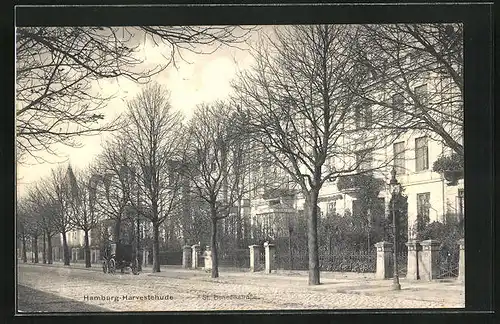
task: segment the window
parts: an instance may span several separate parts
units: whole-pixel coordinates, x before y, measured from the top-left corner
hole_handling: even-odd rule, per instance
[[[394,119],[401,118],[403,114],[404,110],[404,98],[402,94],[400,93],[393,95],[392,99],[393,113],[393,117]]]
[[[335,200],[328,202],[327,210],[327,214],[331,215],[335,215],[336,213],[336,202]]]
[[[423,219],[428,220],[430,215],[430,194],[431,193],[427,192],[425,193],[421,193],[417,194],[417,215],[421,216]]]
[[[427,170],[429,166],[428,165],[428,143],[427,138],[425,135],[424,137],[420,137],[415,139],[415,146],[416,172]]]
[[[464,213],[464,189],[459,189],[458,192],[457,201],[458,199],[458,211],[460,219],[463,219]]]
[[[372,111],[370,106],[362,105],[357,105],[355,108],[355,118],[356,128],[370,127],[372,123]]]
[[[361,170],[368,170],[372,168],[372,155],[370,150],[361,150],[356,153],[356,166]]]
[[[393,144],[394,158],[394,166],[397,174],[404,174],[405,172],[405,154],[404,156],[405,151],[404,146],[404,142],[400,142]]]
[[[423,84],[423,85],[416,87],[415,86],[414,92],[420,104],[425,107],[428,103],[428,95],[427,84]],[[415,109],[418,110],[418,107],[416,103],[415,105]]]

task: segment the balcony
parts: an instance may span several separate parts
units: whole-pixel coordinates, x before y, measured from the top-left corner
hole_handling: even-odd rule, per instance
[[[375,178],[372,173],[362,174],[348,175],[340,177],[337,181],[337,187],[339,191],[345,194],[352,196],[353,198],[357,198],[361,193],[365,191],[380,192],[384,188],[385,184],[383,179]]]

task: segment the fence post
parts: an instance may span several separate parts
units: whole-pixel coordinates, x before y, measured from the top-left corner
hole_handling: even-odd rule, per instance
[[[183,268],[189,268],[190,259],[191,253],[191,246],[187,246],[187,245],[183,247],[182,267]]]
[[[419,241],[417,240],[411,240],[404,244],[406,245],[408,250],[407,261],[407,273],[406,278],[409,279],[415,280],[419,279],[418,258],[422,248]]]
[[[393,274],[393,261],[392,248],[393,244],[389,242],[382,241],[375,244],[374,245],[377,251],[376,268],[376,279],[385,279],[392,278]]]
[[[456,278],[460,281],[465,282],[465,243],[463,238],[458,241],[458,242],[460,250],[459,253],[459,265],[458,278]]]
[[[192,256],[191,260],[192,264],[192,269],[197,269],[198,267],[198,258],[200,250],[200,245],[196,244],[191,247],[192,249]]]
[[[441,243],[436,240],[425,240],[420,243],[422,247],[422,253],[420,253],[421,257],[418,261],[419,269],[418,268],[419,275],[422,280],[427,280],[429,281],[435,279],[439,276],[439,252]]]
[[[271,273],[272,270],[276,270],[275,255],[275,246],[274,244],[270,244],[267,242],[264,243],[265,251],[265,273]]]
[[[251,245],[249,246],[250,252],[250,270],[251,272],[255,272],[258,271],[260,263],[260,252],[259,250],[260,246],[258,245]]]

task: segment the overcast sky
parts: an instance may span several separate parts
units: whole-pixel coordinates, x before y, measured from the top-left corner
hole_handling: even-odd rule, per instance
[[[211,102],[215,100],[227,98],[231,91],[230,82],[236,75],[237,69],[244,69],[250,66],[253,61],[249,51],[228,47],[223,47],[211,54],[198,55],[186,52],[184,56],[189,63],[183,62],[178,63],[176,68],[171,66],[152,79],[167,87],[171,92],[171,102],[173,109],[182,111],[189,118],[197,105],[203,102]],[[140,92],[141,86],[125,79],[100,81],[95,90],[117,95],[109,102],[105,112],[109,118],[124,111],[126,101],[132,98]],[[88,165],[101,151],[101,144],[107,137],[113,136],[111,132],[99,136],[85,137],[79,141],[85,146],[78,148],[58,147],[58,152],[68,157],[64,164],[69,162],[74,168],[79,169]],[[34,182],[38,179],[49,175],[51,168],[57,167],[57,164],[41,164],[31,161],[33,165],[17,165],[17,187],[18,195],[22,196],[29,184]],[[142,46],[141,52],[147,65],[154,66],[165,63],[165,58],[161,55],[166,52],[166,47],[156,46],[146,41]],[[252,39],[256,40],[256,34]]]

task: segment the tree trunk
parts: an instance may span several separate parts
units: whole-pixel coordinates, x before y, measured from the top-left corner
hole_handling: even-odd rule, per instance
[[[292,243],[292,232],[293,232],[290,228],[289,231],[288,241],[289,245],[289,258],[290,270],[293,270],[293,260]]]
[[[27,257],[26,242],[26,238],[24,234],[23,233],[22,240],[22,259],[23,263],[27,263]]]
[[[38,235],[34,235],[36,236],[33,236],[33,243],[34,259],[34,263],[39,263],[38,243]]]
[[[119,243],[121,236],[120,238],[121,230],[121,219],[117,219],[115,223],[114,232],[114,236],[115,242]]]
[[[309,198],[307,203],[307,207],[308,237],[308,244],[309,266],[309,285],[320,285],[319,257],[318,252],[317,225],[317,218],[318,208],[317,204],[318,200],[319,190],[314,188],[310,190]]]
[[[85,266],[86,268],[90,268],[91,266],[91,254],[89,240],[89,230],[87,229],[88,230],[84,230],[84,252]]]
[[[236,246],[239,248],[243,248],[242,239],[242,216],[241,207],[242,209],[241,198],[238,202],[238,208],[236,214],[236,242],[237,242]]]
[[[211,244],[211,252],[212,262],[211,277],[214,278],[219,278],[218,265],[217,242],[217,222],[216,213],[215,209],[212,209],[211,213],[212,223]]]
[[[153,223],[153,268],[152,272],[160,272],[159,255],[159,224]]]
[[[70,253],[67,241],[66,232],[62,232],[63,242],[63,255],[64,265],[70,265]]]
[[[136,261],[137,271],[142,271],[142,257],[140,241],[141,237],[140,232],[140,221],[138,217],[137,219],[137,226],[136,231],[137,229],[136,236]]]
[[[42,254],[43,264],[46,264],[47,262],[47,258],[46,254],[47,250],[46,249],[46,234],[47,233],[43,232],[43,247]]]
[[[52,234],[51,236],[49,232],[46,233],[47,241],[47,260],[48,264],[53,264],[52,244]]]

